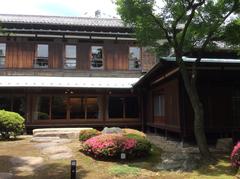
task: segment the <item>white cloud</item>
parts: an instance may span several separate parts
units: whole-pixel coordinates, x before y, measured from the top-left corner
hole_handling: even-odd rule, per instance
[[[52,15],[75,16],[94,16],[94,12],[97,10],[100,10],[103,17],[110,17],[117,16],[116,8],[115,4],[113,4],[111,0],[0,0],[0,13],[3,14],[21,14],[44,15]]]

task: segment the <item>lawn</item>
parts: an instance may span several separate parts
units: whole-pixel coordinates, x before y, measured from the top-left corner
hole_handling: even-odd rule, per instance
[[[79,152],[79,141],[74,141],[65,145],[73,149],[74,157],[71,158],[77,160],[77,174],[78,178],[86,178],[91,179],[100,178],[145,178],[178,179],[188,178],[191,179],[197,178],[202,179],[231,179],[235,177],[236,172],[230,165],[229,156],[220,154],[216,156],[219,160],[215,165],[204,165],[200,168],[192,172],[179,172],[157,171],[153,168],[160,162],[161,149],[154,147],[150,157],[138,159],[133,161],[120,161],[116,162],[106,161],[98,161]],[[30,138],[22,138],[21,140],[11,141],[0,141],[0,172],[11,172],[15,174],[14,179],[29,179],[36,178],[43,179],[48,178],[55,179],[65,179],[70,177],[70,159],[66,160],[51,160],[45,155],[41,154],[40,150],[34,146],[34,143],[30,142]],[[31,172],[25,172],[27,171],[15,172],[9,158],[14,157],[27,156],[43,157],[44,161],[44,165]]]

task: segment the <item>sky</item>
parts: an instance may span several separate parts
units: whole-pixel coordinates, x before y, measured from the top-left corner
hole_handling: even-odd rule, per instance
[[[0,14],[19,14],[42,15],[48,15],[71,16],[94,17],[96,9],[101,11],[101,17],[110,18],[119,17],[117,14],[116,9],[116,5],[111,1],[113,0],[0,0]]]

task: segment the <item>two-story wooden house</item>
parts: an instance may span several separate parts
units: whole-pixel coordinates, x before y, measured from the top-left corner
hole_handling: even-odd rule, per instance
[[[155,63],[155,57],[142,48],[137,45],[135,36],[132,28],[124,25],[121,20],[117,19],[85,18],[76,17],[42,16],[18,15],[0,15],[0,20],[2,28],[0,40],[0,108],[17,112],[24,116],[26,120],[26,125],[28,129],[40,127],[89,126],[101,127],[106,126],[131,126],[140,127],[142,123],[140,110],[142,106],[137,90],[133,90],[132,85],[138,81],[143,72],[148,71]]]

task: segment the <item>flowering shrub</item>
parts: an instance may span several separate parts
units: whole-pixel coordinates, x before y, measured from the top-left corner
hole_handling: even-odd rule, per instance
[[[238,142],[237,145],[236,144],[231,154],[231,160],[232,166],[237,167],[239,167],[240,165],[240,142]]]
[[[101,158],[105,159],[112,158],[119,158],[121,153],[125,153],[128,159],[129,158],[134,158],[134,157],[146,155],[148,152],[146,154],[146,146],[144,142],[137,143],[141,140],[130,137],[126,136],[128,135],[116,134],[102,134],[97,136],[96,136],[89,139],[85,141],[82,145],[81,151],[87,154],[92,155],[96,158]]]
[[[95,129],[88,129],[84,130],[81,130],[79,134],[79,140],[81,141],[85,141],[91,138],[92,137],[96,136],[101,134],[101,132]]]
[[[136,157],[145,156],[149,154],[151,150],[152,146],[150,142],[146,139],[146,137],[139,136],[138,134],[125,134],[126,137],[131,139],[135,139],[137,142],[135,147],[133,151],[134,156]]]

